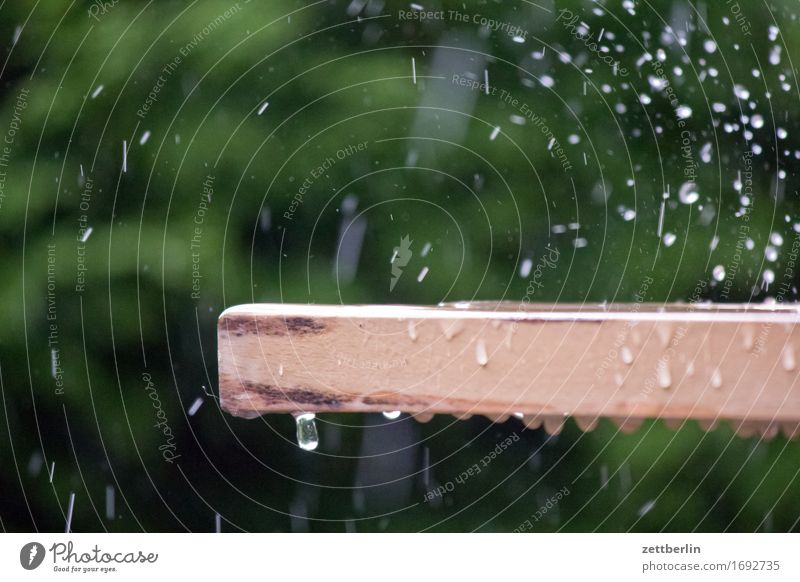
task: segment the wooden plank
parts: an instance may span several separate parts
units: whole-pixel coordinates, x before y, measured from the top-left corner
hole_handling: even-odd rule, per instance
[[[646,418],[697,419],[710,428],[717,420],[734,420],[742,431],[797,433],[800,414],[797,356],[800,311],[794,305],[632,304],[609,306],[464,303],[434,307],[261,304],[243,305],[226,310],[219,318],[219,369],[221,406],[231,414],[250,418],[267,412],[400,411],[418,414],[422,420],[435,413],[462,415],[482,414],[500,420],[516,412],[530,426],[544,425],[556,433],[566,416],[574,416],[580,427],[590,430],[598,417],[612,417],[625,429],[632,428]]]

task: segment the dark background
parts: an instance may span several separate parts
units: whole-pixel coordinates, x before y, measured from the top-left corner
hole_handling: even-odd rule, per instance
[[[76,493],[72,531],[214,531],[217,512],[224,531],[508,531],[519,527],[565,486],[570,492],[534,524],[534,531],[783,531],[798,530],[800,449],[796,441],[740,438],[726,424],[707,434],[691,421],[675,433],[654,420],[629,436],[605,420],[595,432],[582,434],[571,421],[557,438],[513,420],[495,425],[484,419],[387,422],[381,415],[319,415],[320,447],[311,454],[297,449],[292,417],[272,415],[249,421],[226,416],[216,403],[216,318],[228,306],[246,302],[397,303],[427,304],[468,299],[521,301],[528,285],[519,265],[557,247],[561,260],[544,274],[534,300],[549,302],[632,302],[645,276],[654,278],[645,299],[656,302],[688,300],[699,283],[707,283],[699,298],[720,301],[797,300],[786,258],[798,236],[798,83],[793,64],[800,40],[797,2],[605,2],[421,2],[426,10],[458,10],[469,22],[446,19],[420,23],[399,17],[411,4],[391,1],[125,2],[112,3],[0,1],[0,139],[12,135],[0,211],[0,422],[0,526],[7,531],[63,531],[70,494]],[[443,497],[424,503],[425,491],[449,483],[514,433],[520,437],[489,466]],[[628,75],[623,77],[556,19],[561,8],[573,12]],[[359,141],[369,143],[315,179],[290,219],[285,216],[298,189],[324,159]],[[144,374],[149,374],[174,438],[176,462],[166,463]],[[202,277],[194,298],[191,239],[208,175],[215,177],[196,255]],[[500,96],[503,89],[543,119],[563,148],[569,169],[549,149],[550,137]],[[390,293],[390,259],[403,236],[413,239],[409,270]],[[678,104],[692,108],[684,127],[645,54],[660,59]],[[476,14],[525,30],[524,43],[471,21]],[[698,200],[690,205],[678,200],[685,168],[696,166]],[[745,207],[735,183],[747,170],[745,153],[752,152],[752,192]],[[453,74],[483,80],[487,70],[492,96],[453,83]],[[139,114],[160,74],[164,79],[151,109]],[[81,250],[79,220],[84,213],[92,232]],[[80,253],[85,251],[85,288],[76,290]],[[752,246],[740,250],[744,207]],[[88,208],[80,209],[87,178],[94,182]],[[63,386],[51,375],[55,345]],[[113,516],[106,517],[108,490],[115,492]],[[185,413],[199,396],[205,402],[193,417]],[[724,282],[711,277],[717,264],[727,269]],[[52,257],[52,292],[48,303],[48,257]],[[689,136],[688,158],[682,157],[682,130]],[[765,271],[774,273],[775,285],[764,285]],[[127,142],[127,171],[123,173],[123,141]],[[58,344],[47,343],[54,322]],[[163,70],[185,51],[174,71]]]

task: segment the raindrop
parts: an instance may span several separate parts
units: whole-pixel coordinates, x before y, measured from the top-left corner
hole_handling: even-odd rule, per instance
[[[687,119],[692,116],[692,109],[688,106],[682,105],[676,108],[676,116],[680,119]]]
[[[485,366],[488,362],[488,356],[485,343],[483,339],[478,339],[476,342],[475,351],[476,359],[477,363],[481,366]]]
[[[659,386],[664,389],[668,389],[671,385],[671,377],[669,368],[667,360],[662,359],[658,361],[657,370],[657,374]]]
[[[577,249],[586,247],[588,244],[587,238],[580,237],[579,238],[575,238],[572,242],[573,242],[573,246]]]
[[[774,282],[774,278],[775,276],[773,271],[769,269],[765,269],[762,276],[763,279],[762,284],[762,288],[768,290],[770,284]]]
[[[624,363],[628,365],[632,363],[634,359],[632,352],[629,347],[623,346],[621,349],[621,358]]]
[[[317,448],[319,440],[314,413],[295,413],[294,416],[296,423],[297,439],[299,447],[304,450],[311,451]]]
[[[794,349],[792,345],[788,344],[783,347],[781,362],[783,369],[790,372],[794,370],[796,366],[796,359]]]
[[[690,181],[683,184],[679,190],[678,196],[681,203],[686,204],[692,204],[696,202],[699,198],[699,194],[697,191],[696,183]]]
[[[716,388],[720,388],[722,385],[722,377],[720,369],[718,367],[713,370],[712,375],[710,381],[712,387]]]
[[[69,497],[68,508],[65,527],[65,533],[71,533],[71,529],[74,510],[75,494],[74,492],[71,492]]]
[[[725,269],[723,265],[718,265],[713,268],[712,275],[715,281],[721,282],[725,279],[726,273]]]
[[[663,241],[666,247],[670,247],[671,246],[675,243],[676,239],[677,238],[675,234],[671,233],[666,233],[663,238]]]
[[[114,519],[116,514],[115,509],[115,488],[111,485],[107,485],[106,488],[105,504],[106,508],[106,519],[110,521]]]
[[[735,96],[739,99],[746,100],[750,98],[750,92],[743,86],[739,84],[734,84],[734,92]]]
[[[401,413],[401,411],[385,411],[382,413],[385,418],[389,420],[394,420],[400,417]]]
[[[639,508],[638,513],[639,516],[642,517],[648,513],[654,508],[656,504],[655,500],[649,500],[643,505]]]
[[[200,408],[202,406],[203,402],[202,398],[197,397],[193,402],[187,412],[188,416],[194,416]]]

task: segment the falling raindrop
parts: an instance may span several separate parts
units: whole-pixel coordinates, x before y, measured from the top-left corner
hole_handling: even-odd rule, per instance
[[[193,402],[187,412],[188,416],[194,416],[202,405],[204,403],[201,397],[197,397]]]
[[[521,264],[519,273],[521,277],[528,277],[532,269],[533,263],[532,259],[526,258]]]
[[[699,198],[699,194],[697,191],[696,183],[690,181],[683,184],[679,190],[678,196],[681,203],[686,204],[692,204],[696,202]]]
[[[319,440],[314,413],[293,413],[296,422],[297,438],[299,447],[304,450],[311,451],[317,448]]]
[[[770,284],[774,282],[774,276],[775,278],[774,272],[770,269],[764,269],[762,276],[763,281],[762,282],[762,288],[767,292]]]
[[[655,500],[649,500],[639,508],[638,513],[639,517],[642,517],[648,513],[654,508],[656,504]]]
[[[750,92],[743,86],[737,83],[734,87],[734,92],[735,96],[739,99],[746,100],[750,98]]]
[[[69,498],[67,514],[65,528],[65,533],[71,533],[72,522],[74,510],[75,497],[75,493],[71,491]]]
[[[687,119],[692,116],[692,109],[688,106],[682,105],[676,108],[676,116],[680,119]]]
[[[105,507],[106,519],[110,521],[114,519],[116,514],[115,509],[115,488],[111,485],[106,485]]]
[[[712,275],[715,281],[721,282],[725,279],[726,273],[725,269],[723,265],[718,265],[713,268]]]

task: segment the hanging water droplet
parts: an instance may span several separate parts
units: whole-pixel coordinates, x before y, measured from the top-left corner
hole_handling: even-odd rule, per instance
[[[796,359],[794,349],[792,345],[788,344],[784,346],[782,354],[782,365],[785,370],[790,372],[794,370],[796,366]]]
[[[382,413],[385,418],[389,420],[393,420],[397,419],[401,415],[401,411],[385,411]]]
[[[314,413],[293,413],[296,422],[297,438],[299,447],[304,450],[311,451],[317,448],[319,440]]]
[[[476,359],[477,363],[481,366],[485,366],[488,362],[488,356],[485,343],[483,339],[478,339],[476,342],[475,351]]]

